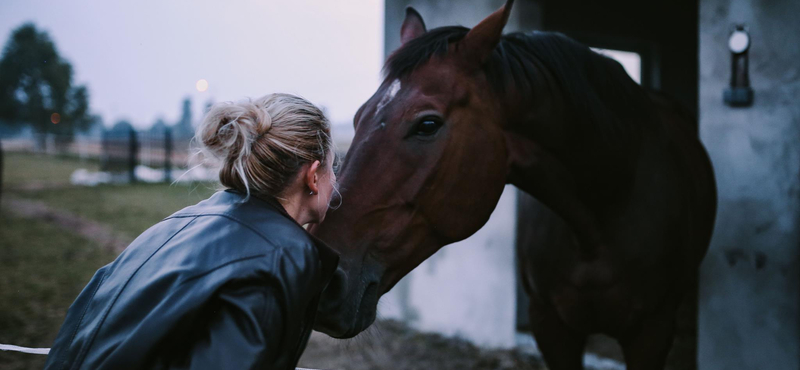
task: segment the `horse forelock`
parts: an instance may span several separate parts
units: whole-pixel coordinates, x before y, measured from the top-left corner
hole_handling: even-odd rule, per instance
[[[457,26],[450,26],[433,29],[408,42],[391,54],[384,65],[383,72],[386,78],[391,80],[400,79],[406,76],[424,64],[434,56],[447,54],[450,44],[462,39],[468,33],[469,29],[465,27]]]

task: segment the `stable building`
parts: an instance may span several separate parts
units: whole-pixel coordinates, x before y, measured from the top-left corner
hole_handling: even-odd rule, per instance
[[[702,265],[697,290],[687,297],[679,319],[679,334],[669,362],[672,368],[725,369],[800,369],[800,197],[800,21],[800,2],[793,0],[752,1],[744,0],[693,0],[637,2],[633,1],[517,0],[505,32],[540,30],[560,32],[619,59],[631,76],[646,88],[661,91],[679,100],[698,121],[697,131],[712,160],[717,182],[719,203],[713,240]],[[531,341],[527,331],[526,299],[517,282],[515,249],[520,233],[530,227],[531,197],[508,185],[490,221],[470,239],[443,248],[398,283],[379,303],[380,317],[400,319],[418,329],[463,337],[484,346],[509,348]],[[504,4],[504,0],[385,0],[385,55],[400,47],[399,31],[408,5],[420,11],[429,29],[447,25],[473,26]]]

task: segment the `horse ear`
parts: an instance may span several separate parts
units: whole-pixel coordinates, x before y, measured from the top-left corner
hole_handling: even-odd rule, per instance
[[[401,40],[402,44],[405,44],[411,40],[427,32],[424,22],[421,16],[413,7],[410,6],[406,8],[406,16],[401,28]]]
[[[470,64],[474,66],[480,66],[487,60],[499,42],[504,28],[508,21],[514,0],[507,0],[504,6],[487,17],[477,25],[471,29],[458,46],[458,50],[464,54]]]

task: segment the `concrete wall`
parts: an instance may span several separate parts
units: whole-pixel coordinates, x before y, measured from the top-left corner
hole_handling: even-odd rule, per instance
[[[495,211],[485,226],[473,236],[461,242],[446,246],[424,262],[396,285],[394,289],[385,295],[379,304],[380,317],[403,320],[419,330],[437,332],[450,336],[458,336],[483,346],[508,348],[516,345],[516,280],[514,247],[515,229],[516,188],[507,186]]]
[[[719,205],[717,223],[712,245],[701,269],[699,308],[698,369],[800,369],[800,290],[798,219],[800,179],[800,0],[702,0],[700,4],[699,72],[700,78],[700,132],[715,167],[719,191]],[[729,83],[731,63],[727,40],[732,23],[749,24],[752,42],[750,53],[750,76],[755,95],[755,104],[748,108],[730,108],[722,103],[722,93]]]

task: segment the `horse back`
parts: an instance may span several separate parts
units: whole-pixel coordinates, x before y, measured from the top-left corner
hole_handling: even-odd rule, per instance
[[[685,195],[690,205],[686,221],[690,228],[690,241],[696,256],[694,262],[699,265],[708,249],[715,221],[717,204],[717,194],[713,168],[709,157],[698,136],[698,129],[697,122],[693,114],[686,109],[678,102],[663,94],[650,91],[650,96],[657,111],[662,125],[671,142],[672,154],[682,170],[684,177],[688,180],[685,189]]]

